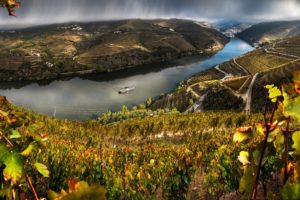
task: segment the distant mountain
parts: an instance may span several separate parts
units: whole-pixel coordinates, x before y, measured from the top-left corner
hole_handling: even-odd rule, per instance
[[[237,33],[241,32],[246,29],[250,27],[251,25],[251,23],[246,22],[242,22],[235,20],[221,20],[214,23],[213,24],[214,27],[218,30],[224,34],[229,37],[234,37]]]
[[[287,37],[294,36],[300,34],[300,21],[279,21],[275,22],[267,22],[256,24],[240,33],[236,36],[252,44],[267,42]]]
[[[13,31],[4,31],[0,32],[0,79],[4,80],[39,79],[45,79],[78,74],[113,71],[135,66],[159,62],[169,61],[181,57],[191,55],[207,55],[222,49],[229,40],[225,35],[210,27],[205,23],[196,22],[185,20],[172,19],[170,20],[131,20],[100,22],[86,23],[74,23],[42,26]]]

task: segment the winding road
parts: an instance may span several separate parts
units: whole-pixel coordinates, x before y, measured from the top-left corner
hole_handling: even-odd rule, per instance
[[[215,65],[215,69],[224,74],[225,76],[220,80],[223,81],[233,77],[233,75],[229,73],[228,73],[225,71],[221,69],[220,68],[218,64],[216,67]]]
[[[260,73],[256,73],[253,77],[247,91],[245,96],[246,100],[246,102],[245,111],[250,113],[251,111],[252,95],[253,87],[256,80],[259,74]]]
[[[250,78],[251,80],[252,78],[251,82],[248,87],[247,91],[243,94],[242,94],[239,92],[235,91],[229,87],[227,87],[228,89],[232,91],[232,92],[235,96],[240,97],[244,100],[245,104],[245,106],[244,111],[245,111],[249,113],[251,112],[251,108],[252,98],[253,88],[256,80],[259,74],[260,73],[256,73],[254,76],[250,75],[252,74],[242,66],[236,62],[236,60],[234,57],[233,61],[236,65],[237,66],[245,72],[249,77],[240,88],[238,91],[241,91],[241,88],[245,87],[245,83],[246,85]],[[204,100],[206,96],[206,94],[203,94],[195,104],[185,111],[185,113],[198,111],[199,112],[203,112],[203,107],[202,105]],[[228,80],[229,79],[233,77],[233,75],[221,69],[220,68],[218,64],[216,67],[215,65],[215,69],[224,74],[224,76],[220,81]],[[190,86],[190,91],[194,93],[193,89]],[[200,96],[198,95],[197,95],[198,97]]]

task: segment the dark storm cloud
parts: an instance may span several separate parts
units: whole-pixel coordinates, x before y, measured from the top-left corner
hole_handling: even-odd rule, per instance
[[[220,19],[225,18],[245,20],[251,20],[296,19],[300,17],[300,0],[25,0],[22,0],[22,7],[17,10],[19,17],[16,19],[8,17],[4,9],[1,9],[0,16],[0,25],[16,23],[20,24],[25,23],[41,24],[48,23],[70,21],[108,20],[111,19],[136,18],[167,18],[174,17],[179,18],[208,19]]]

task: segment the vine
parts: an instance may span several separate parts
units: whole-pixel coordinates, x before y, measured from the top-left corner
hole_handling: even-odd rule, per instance
[[[41,127],[37,124],[32,123],[26,116],[21,113],[15,112],[7,112],[0,110],[0,171],[2,172],[0,176],[0,197],[8,199],[25,199],[31,192],[35,200],[40,199],[32,182],[30,174],[38,172],[44,177],[48,178],[50,174],[47,168],[44,164],[32,161],[32,157],[33,157],[41,153],[43,147],[48,139],[46,133],[42,133],[43,127]],[[6,100],[3,96],[0,101],[2,105],[5,104]]]
[[[270,115],[266,111],[263,113],[264,123],[259,123],[254,127],[245,127],[239,128],[234,136],[234,142],[243,143],[253,138],[256,142],[254,148],[249,150],[240,152],[238,159],[242,164],[243,176],[240,181],[239,192],[243,194],[244,198],[251,199],[256,199],[259,193],[258,186],[261,185],[264,191],[264,196],[276,194],[276,190],[268,188],[268,183],[270,186],[271,175],[279,176],[278,186],[276,189],[280,190],[283,199],[299,199],[300,195],[297,191],[299,188],[300,161],[299,157],[300,149],[300,130],[291,127],[291,121],[295,124],[299,123],[300,117],[300,91],[299,87],[300,79],[300,73],[295,73],[294,83],[288,83],[279,88],[273,85],[269,85],[265,87],[268,91],[270,101],[274,104]]]

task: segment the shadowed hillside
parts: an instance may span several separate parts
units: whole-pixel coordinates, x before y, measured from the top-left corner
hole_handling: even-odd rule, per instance
[[[252,44],[257,43],[267,42],[291,36],[296,36],[294,35],[300,34],[300,21],[280,21],[276,22],[266,22],[257,24],[253,26],[238,34],[236,36]]]

